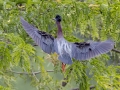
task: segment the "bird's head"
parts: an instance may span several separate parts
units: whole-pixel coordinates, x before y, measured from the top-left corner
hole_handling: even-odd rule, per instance
[[[55,19],[57,22],[61,22],[61,16],[60,15],[56,15]]]

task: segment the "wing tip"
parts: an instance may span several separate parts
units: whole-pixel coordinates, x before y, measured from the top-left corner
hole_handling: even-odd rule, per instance
[[[23,17],[21,15],[20,18],[21,24],[24,20],[25,21]]]
[[[87,55],[85,56],[83,55],[82,56],[76,55],[73,58],[76,58],[77,60],[82,61],[82,60],[88,60],[92,58],[93,58],[101,55],[101,54],[104,54],[110,52],[114,48],[115,42],[112,40],[109,39],[108,40],[100,42],[99,45],[98,44],[95,44],[98,45],[95,50],[92,50],[92,52],[88,52],[86,53]],[[80,53],[79,53],[80,54]],[[85,54],[85,53],[84,54]],[[84,56],[84,57],[83,56]]]
[[[105,41],[108,42],[110,45],[112,50],[114,48],[115,42],[115,41],[109,39]]]

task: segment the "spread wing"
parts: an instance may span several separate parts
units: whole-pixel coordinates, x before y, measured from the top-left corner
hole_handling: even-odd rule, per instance
[[[97,56],[101,54],[107,53],[108,52],[114,48],[114,42],[110,40],[105,40],[107,41],[99,42],[92,42],[94,41],[89,42],[77,43],[72,44],[72,58],[75,58],[77,60],[86,60]]]
[[[54,52],[54,40],[53,36],[46,33],[47,32],[40,31],[36,28],[34,27],[26,21],[21,17],[20,19],[23,27],[24,29],[28,34],[38,45],[39,46],[41,47],[43,51],[49,54]]]

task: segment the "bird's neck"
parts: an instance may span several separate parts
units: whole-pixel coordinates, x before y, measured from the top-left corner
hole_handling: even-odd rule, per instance
[[[63,37],[62,30],[60,22],[56,22],[58,29],[57,36],[58,38]]]

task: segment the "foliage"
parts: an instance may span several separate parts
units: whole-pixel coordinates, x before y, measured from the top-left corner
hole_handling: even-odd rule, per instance
[[[56,14],[60,14],[63,20],[62,25],[64,36],[68,41],[74,42],[86,40],[90,39],[95,40],[100,40],[113,39],[116,43],[115,47],[119,49],[120,45],[120,8],[120,4],[119,0],[62,0],[8,0],[2,0],[0,3],[0,60],[0,78],[4,80],[4,85],[1,84],[0,88],[3,90],[12,90],[12,82],[14,82],[15,78],[14,74],[12,74],[8,71],[14,70],[15,67],[19,67],[23,71],[27,72],[29,77],[32,78],[32,84],[38,89],[49,90],[53,90],[60,89],[64,90],[65,88],[61,86],[61,80],[56,80],[45,70],[44,63],[44,58],[42,56],[38,56],[36,49],[32,46],[33,42],[29,36],[26,33],[21,26],[19,18],[21,16],[25,18],[28,22],[34,25],[39,29],[47,32],[51,34],[56,38],[56,27],[54,21],[51,19],[54,18]],[[120,86],[120,67],[118,63],[120,58],[119,53],[113,52],[108,53],[110,54],[100,56],[89,61],[85,61],[81,62],[73,60],[74,63],[71,65],[67,65],[67,69],[64,75],[67,79],[66,82],[70,85],[73,80],[79,86],[80,90],[88,90],[91,85],[95,86],[96,90],[118,90]],[[55,72],[60,72],[60,61],[56,62],[58,56],[54,55],[49,56],[47,55],[48,62],[54,63],[54,68]],[[41,71],[38,78],[33,72],[33,61],[37,66],[37,70]],[[8,88],[4,87],[8,85]],[[32,75],[28,73],[33,73]]]
[[[0,89],[3,90],[10,90],[12,89],[0,86]]]

